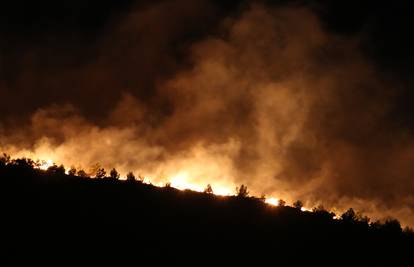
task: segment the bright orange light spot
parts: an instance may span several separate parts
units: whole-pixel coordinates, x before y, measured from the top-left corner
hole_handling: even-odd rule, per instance
[[[225,187],[215,186],[214,188],[213,186],[213,191],[215,195],[225,196],[229,196],[232,195],[232,191],[229,189]]]
[[[271,197],[273,198],[267,198],[265,201],[265,203],[275,206],[278,206],[279,204],[279,199],[275,198]]]
[[[189,176],[187,172],[181,172],[177,174],[170,179],[171,186],[175,188],[180,190],[184,190],[189,189],[194,191],[201,192],[203,191],[203,187],[200,186],[192,183],[187,180],[189,180]]]
[[[49,159],[47,160],[43,160],[41,161],[39,166],[37,167],[42,170],[46,170],[50,167],[54,165],[54,164],[53,160]]]
[[[184,171],[181,171],[174,175],[169,179],[171,186],[171,187],[175,188],[179,190],[190,190],[198,192],[203,192],[205,189],[207,185],[198,183],[195,181],[191,181],[191,178],[188,172]],[[232,190],[222,185],[216,185],[212,184],[213,193],[214,195],[227,196],[232,195]]]

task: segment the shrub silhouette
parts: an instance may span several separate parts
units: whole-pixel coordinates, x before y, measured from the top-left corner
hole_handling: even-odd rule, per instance
[[[10,155],[9,155],[5,153],[3,153],[3,154],[0,158],[0,164],[1,166],[5,166],[11,162],[11,158]]]
[[[81,169],[77,171],[77,176],[81,177],[82,178],[88,178],[89,177],[87,173],[82,169]]]
[[[98,168],[97,172],[96,170],[95,178],[105,178],[106,176],[106,170],[105,172],[104,168]]]
[[[210,184],[208,184],[204,190],[204,193],[209,194],[213,194],[213,190]]]
[[[36,165],[34,161],[30,159],[24,158],[20,158],[22,159],[15,159],[10,162],[11,164],[21,169],[22,170],[33,170],[33,169]]]
[[[382,230],[389,234],[393,234],[402,232],[401,224],[400,223],[397,219],[393,218],[387,218],[384,223],[382,227]]]
[[[244,198],[249,196],[249,192],[247,188],[248,187],[243,184],[239,187],[236,187],[236,196],[239,197]]]
[[[336,214],[325,209],[326,208],[322,205],[318,205],[318,206],[312,209],[312,210],[316,217],[317,216],[322,220],[331,220],[335,215]]]
[[[286,204],[286,203],[283,199],[279,199],[278,202],[278,206],[284,207]]]
[[[55,165],[53,165],[49,167],[48,166],[47,173],[51,175],[64,176],[65,174],[65,169],[63,165],[58,166],[54,164]]]
[[[138,177],[137,181],[141,183],[144,183],[145,179],[145,177],[140,175],[138,175]]]
[[[354,210],[352,209],[354,208],[351,208],[349,209],[341,215],[342,222],[343,221],[349,223],[355,222],[356,220],[356,214]]]
[[[361,224],[368,225],[369,225],[370,221],[370,218],[367,216],[362,215],[364,214],[358,213],[356,215],[356,221]]]
[[[293,203],[293,207],[297,209],[301,209],[303,206],[303,202],[299,200],[298,200]]]
[[[116,179],[116,180],[120,178],[120,175],[114,167],[110,172],[110,178],[112,179]]]
[[[134,182],[136,181],[136,178],[134,174],[132,173],[134,172],[128,172],[126,177],[127,181]]]
[[[406,234],[408,236],[409,236],[414,239],[414,230],[410,227],[406,226],[403,231],[405,235]]]
[[[68,175],[72,176],[76,176],[77,172],[76,168],[75,167],[71,167],[68,172]]]
[[[259,199],[260,201],[265,202],[266,200],[266,195],[264,194],[262,194]]]
[[[315,207],[311,210],[314,212],[325,212],[327,211],[323,205],[319,205]]]

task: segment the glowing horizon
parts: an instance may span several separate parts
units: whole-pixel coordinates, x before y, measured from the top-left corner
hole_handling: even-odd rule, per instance
[[[189,173],[186,171],[178,171],[164,182],[155,182],[160,179],[154,179],[149,176],[142,177],[145,184],[151,184],[158,187],[164,187],[168,184],[173,188],[181,191],[188,190],[199,192],[204,192],[207,186],[210,185],[212,189],[212,194],[218,196],[235,196],[236,194],[235,188],[231,189],[222,185],[217,184],[213,183],[208,183],[204,186],[190,181]],[[53,160],[49,157],[45,157],[48,159],[43,159],[35,156],[35,162],[39,162],[39,164],[35,166],[35,168],[46,171],[50,167],[54,165],[60,164]],[[266,197],[264,201],[267,204],[273,206],[278,206],[280,198],[270,197]],[[120,180],[126,180],[126,175],[121,175]],[[65,173],[68,174],[69,169],[65,169]],[[88,178],[94,178],[93,176]]]
[[[209,183],[202,185],[191,180],[190,173],[185,170],[181,170],[176,172],[171,177],[166,180],[160,181],[160,178],[155,178],[148,176],[141,177],[143,183],[152,185],[160,188],[164,187],[169,186],[178,190],[182,191],[189,190],[200,193],[205,192],[207,185],[211,186],[212,190],[211,194],[218,196],[236,196],[236,188],[232,189],[223,185],[219,183]],[[50,167],[61,163],[55,161],[50,158],[52,157],[46,157],[43,159],[39,157],[32,157],[35,158],[34,162],[36,162],[34,168],[46,171]],[[270,196],[268,197],[264,197],[263,202],[268,205],[274,207],[280,206],[280,202],[283,199]],[[313,209],[305,207],[302,207],[299,209],[303,212],[313,212]],[[337,220],[341,218],[340,215],[333,215],[333,219]],[[121,175],[119,180],[126,180],[126,175]],[[68,174],[69,170],[65,168],[65,173]],[[253,197],[258,198],[255,194],[248,197]],[[93,176],[89,176],[90,180],[95,178]],[[12,159],[16,159],[21,157],[11,157]],[[27,156],[21,158],[32,158]],[[90,172],[88,175],[92,175]]]

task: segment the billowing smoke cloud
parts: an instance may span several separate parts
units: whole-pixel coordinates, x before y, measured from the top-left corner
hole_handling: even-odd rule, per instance
[[[414,138],[409,132],[393,123],[392,112],[400,91],[399,84],[386,78],[360,53],[358,39],[326,33],[318,18],[308,9],[300,7],[269,7],[255,3],[237,14],[209,24],[216,27],[211,34],[193,39],[184,34],[199,29],[196,25],[216,12],[208,2],[201,1],[191,4],[187,1],[157,3],[129,13],[124,20],[109,27],[92,55],[74,65],[66,66],[67,58],[56,59],[60,68],[37,68],[42,56],[42,48],[32,47],[28,55],[19,57],[20,63],[25,64],[18,77],[1,85],[2,104],[9,112],[0,125],[0,149],[13,155],[54,160],[63,164],[87,169],[99,161],[105,168],[114,167],[124,173],[131,170],[149,178],[154,183],[188,184],[202,189],[209,182],[218,193],[231,193],[236,185],[247,184],[253,194],[280,197],[290,202],[300,198],[309,206],[322,204],[326,207],[342,210],[351,206],[372,217],[395,216],[406,224],[414,225],[414,167]],[[32,104],[28,111],[35,109],[26,121],[10,122],[14,109],[24,108],[26,101]],[[71,51],[70,55],[81,58],[84,54]],[[21,89],[16,93],[10,87]],[[41,100],[31,102],[30,98]]]

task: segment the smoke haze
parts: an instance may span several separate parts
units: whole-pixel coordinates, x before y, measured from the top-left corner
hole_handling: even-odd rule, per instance
[[[210,184],[217,193],[232,193],[237,185],[246,184],[253,194],[279,197],[291,202],[301,198],[308,206],[322,205],[341,211],[351,206],[374,218],[392,215],[409,225],[414,225],[414,138],[409,128],[396,122],[395,108],[400,103],[404,90],[402,83],[378,67],[362,52],[361,45],[362,35],[341,35],[327,30],[317,13],[305,5],[272,6],[258,3],[240,5],[235,12],[224,12],[210,1],[179,1],[164,1],[132,7],[111,21],[94,41],[88,42],[57,40],[44,36],[2,57],[2,78],[0,82],[0,149],[15,157],[24,156],[45,159],[87,170],[97,162],[106,168],[116,167],[122,174],[132,171],[160,184],[170,181],[195,185],[201,189]],[[74,40],[85,38],[77,35]]]

